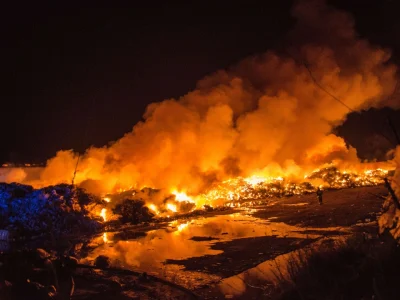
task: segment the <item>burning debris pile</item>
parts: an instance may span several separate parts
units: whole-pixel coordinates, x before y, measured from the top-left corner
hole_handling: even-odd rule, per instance
[[[149,209],[149,208],[145,206],[145,202],[141,200],[135,200],[125,199],[122,203],[118,204],[112,211],[116,214],[121,215],[121,222],[126,223],[138,224],[144,222],[148,222],[153,219],[154,215]]]
[[[90,232],[100,228],[101,226],[100,218],[94,213],[101,202],[100,198],[98,198],[85,192],[83,189],[77,188],[73,191],[72,186],[64,184],[44,188],[36,190],[30,186],[14,183],[10,184],[0,183],[0,228],[5,229],[18,236],[39,235],[46,233],[51,233],[56,236],[65,234],[81,232]]]
[[[334,189],[347,188],[378,185],[384,183],[384,178],[390,173],[388,170],[380,169],[371,170],[367,170],[363,172],[357,172],[341,171],[334,167],[327,167],[329,168],[319,169],[313,172],[310,176],[306,177],[306,178],[311,180],[316,179],[322,179],[325,185],[330,188]]]
[[[105,222],[118,219],[123,223],[137,224],[152,221],[154,217],[169,217],[176,213],[183,214],[192,212],[196,209],[204,210],[208,208],[227,205],[231,206],[233,201],[257,200],[275,197],[285,197],[313,193],[319,185],[329,189],[336,189],[377,185],[383,183],[383,178],[387,176],[389,172],[383,169],[368,170],[363,172],[340,171],[335,167],[328,167],[314,171],[311,175],[305,177],[303,182],[295,182],[282,177],[270,178],[253,176],[246,178],[238,177],[214,184],[205,193],[191,197],[182,192],[167,192],[161,189],[145,188],[138,190],[129,190],[107,195],[102,200],[80,188],[72,189],[71,185],[63,184],[35,190],[31,186],[13,183],[9,184],[4,183],[0,185],[0,206],[1,228],[24,235],[29,234],[33,235],[45,232],[51,232],[56,235],[71,233],[94,231]]]
[[[111,211],[115,216],[120,215],[120,221],[135,224],[151,221],[155,217],[169,217],[177,213],[181,214],[190,213],[196,210],[204,210],[227,206],[236,206],[235,201],[239,202],[251,200],[260,200],[275,197],[286,197],[314,193],[319,186],[328,189],[337,189],[379,185],[384,183],[384,178],[388,176],[390,172],[384,169],[371,169],[359,172],[353,171],[341,171],[336,167],[330,166],[313,171],[309,176],[305,176],[302,182],[296,181],[281,177],[276,178],[255,176],[245,178],[241,177],[234,178],[211,185],[207,191],[201,194],[189,196],[185,193],[176,191],[168,192],[162,189],[144,188],[140,190],[133,190],[121,191],[115,194],[108,194],[104,199],[109,205],[107,211]],[[109,220],[107,212],[102,218]],[[252,205],[256,202],[252,201],[244,205]]]
[[[383,178],[388,175],[388,171],[383,169],[369,170],[360,173],[344,171],[342,172],[336,167],[333,166],[316,170],[309,176],[305,176],[305,181],[300,183],[292,182],[281,177],[273,178],[254,177],[244,178],[237,178],[228,180],[214,186],[206,193],[201,196],[210,201],[221,200],[223,199],[232,201],[237,200],[261,199],[273,197],[283,197],[306,194],[315,192],[318,186],[323,186],[330,189],[336,189],[378,185],[384,183]]]
[[[267,179],[263,178],[254,179],[240,178],[235,178],[223,182],[210,189],[206,194],[202,195],[206,199],[212,201],[225,199],[226,200],[239,200],[260,199],[274,197],[279,197],[296,195],[308,193],[314,191],[314,187],[308,182],[297,184],[287,182],[282,178]]]
[[[107,207],[111,208],[114,217],[119,215],[119,220],[124,223],[128,222],[134,224],[151,221],[156,216],[168,216],[171,214],[179,212],[182,213],[186,213],[191,211],[196,208],[196,202],[182,193],[167,193],[163,190],[150,188],[144,188],[140,190],[134,190],[120,191],[119,193],[106,195],[103,199],[108,203]],[[108,220],[109,209],[106,209],[105,220]]]

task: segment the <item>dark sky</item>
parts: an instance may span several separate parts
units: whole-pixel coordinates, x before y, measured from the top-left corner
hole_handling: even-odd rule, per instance
[[[272,49],[279,44],[294,22],[289,13],[293,1],[266,1],[201,1],[147,1],[145,5],[139,1],[124,1],[125,5],[118,5],[107,0],[108,5],[85,1],[54,1],[48,2],[28,1],[2,5],[0,16],[2,48],[0,64],[2,76],[1,95],[2,105],[0,123],[2,132],[0,156],[0,162],[11,160],[28,161],[43,161],[52,156],[60,149],[73,149],[82,151],[91,145],[101,146],[131,130],[134,124],[140,120],[147,104],[167,98],[182,96],[194,87],[197,80],[210,73],[230,65],[249,55]],[[400,53],[400,22],[398,1],[382,0],[336,0],[328,2],[354,13],[360,35],[380,44],[393,48],[396,60]],[[379,143],[379,138],[374,137],[375,126],[364,126],[372,121],[383,125],[380,129],[388,131],[383,112],[371,112],[363,117],[355,116],[339,131],[346,139],[368,155],[368,146]],[[400,121],[399,113],[388,112]]]

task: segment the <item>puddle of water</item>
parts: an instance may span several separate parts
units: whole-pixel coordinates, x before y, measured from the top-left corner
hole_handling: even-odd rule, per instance
[[[308,203],[304,202],[303,203],[299,203],[285,204],[281,204],[284,206],[305,206],[310,204]]]
[[[206,218],[195,219],[188,221],[173,221],[165,228],[148,231],[146,235],[130,240],[114,240],[114,234],[106,233],[92,241],[94,245],[99,244],[84,261],[92,261],[99,255],[104,255],[110,258],[112,263],[125,268],[136,269],[174,280],[190,288],[199,285],[219,281],[219,276],[196,272],[183,271],[183,266],[166,265],[165,260],[181,260],[194,257],[201,257],[207,255],[217,255],[223,251],[212,249],[212,245],[218,242],[224,242],[244,238],[266,236],[301,238],[317,238],[321,236],[318,232],[308,233],[301,233],[304,229],[282,223],[272,222],[268,220],[257,219],[242,212],[229,215],[222,215]],[[324,227],[323,231],[330,230]]]

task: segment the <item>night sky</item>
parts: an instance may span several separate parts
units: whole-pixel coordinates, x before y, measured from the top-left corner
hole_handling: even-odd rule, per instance
[[[208,74],[222,68],[226,68],[247,56],[279,47],[285,35],[294,22],[290,15],[290,8],[293,1],[264,1],[201,1],[174,1],[154,2],[126,1],[129,5],[116,5],[114,0],[106,5],[85,1],[53,1],[49,5],[35,1],[28,1],[1,5],[1,72],[3,76],[1,91],[1,137],[0,163],[11,160],[15,162],[41,162],[53,156],[59,149],[72,149],[82,151],[91,145],[100,146],[117,139],[130,130],[141,118],[145,108],[149,103],[183,95],[195,87],[196,81]],[[327,2],[351,12],[355,18],[358,32],[373,42],[393,49],[394,61],[400,62],[400,34],[399,1],[381,0],[336,0]],[[379,112],[375,111],[351,116],[344,126],[336,130],[351,144],[356,146],[362,157],[383,156],[382,148],[390,147],[390,143],[378,134],[383,131],[394,141],[385,119],[388,113],[400,130],[400,113],[388,110]]]

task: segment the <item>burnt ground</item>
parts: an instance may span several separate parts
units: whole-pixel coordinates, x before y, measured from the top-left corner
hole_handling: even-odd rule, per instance
[[[323,205],[319,205],[316,196],[312,194],[282,199],[276,204],[259,210],[252,215],[260,219],[277,218],[273,220],[303,227],[346,227],[354,225],[359,221],[363,221],[368,220],[372,221],[376,220],[376,214],[380,212],[381,207],[383,203],[383,197],[387,195],[387,189],[383,186],[378,186],[374,187],[365,187],[340,190],[326,191],[323,196]],[[300,203],[307,203],[307,205],[295,206]]]

